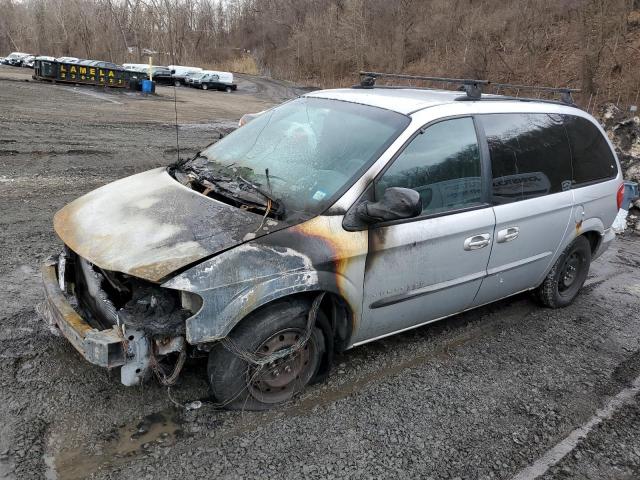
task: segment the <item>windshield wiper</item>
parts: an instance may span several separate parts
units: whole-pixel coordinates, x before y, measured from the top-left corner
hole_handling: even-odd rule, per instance
[[[232,169],[233,164],[224,166],[211,161],[208,157],[199,152],[193,158],[174,166],[187,175],[193,175],[198,183],[222,195],[228,196],[244,204],[258,204],[267,211],[280,218],[284,216],[285,210],[283,202],[264,190],[254,183],[243,177]],[[201,166],[196,163],[202,159],[207,163]],[[254,194],[248,194],[250,189]],[[248,189],[240,188],[245,185]],[[247,198],[247,194],[254,198]],[[207,187],[206,182],[211,186]],[[255,196],[256,192],[260,197]],[[259,201],[264,198],[264,202]]]
[[[243,177],[239,175],[236,177],[246,185],[250,187],[256,192],[263,196],[266,199],[271,202],[274,213],[279,216],[283,216],[285,211],[284,203],[280,200],[276,198],[271,194],[266,192],[258,186],[250,181],[243,178]]]

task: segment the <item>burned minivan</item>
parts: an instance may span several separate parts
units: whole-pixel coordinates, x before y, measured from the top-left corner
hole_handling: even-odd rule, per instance
[[[207,376],[215,401],[230,407],[261,409],[287,401],[308,384],[328,373],[334,353],[456,314],[523,291],[534,290],[543,305],[563,308],[575,299],[586,278],[590,264],[613,240],[611,226],[620,205],[622,180],[617,158],[603,131],[590,115],[569,104],[441,90],[375,87],[370,80],[358,88],[316,91],[268,110],[192,158],[116,181],[89,193],[61,209],[54,217],[55,231],[65,244],[62,253],[49,259],[43,269],[47,318],[91,364],[118,370],[123,384],[132,386],[155,374],[162,383],[172,384],[189,356],[208,356]]]

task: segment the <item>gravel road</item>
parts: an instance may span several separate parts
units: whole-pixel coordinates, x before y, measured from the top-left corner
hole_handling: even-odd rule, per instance
[[[117,377],[84,362],[64,339],[53,336],[35,312],[42,295],[38,271],[41,261],[60,246],[50,224],[54,212],[75,197],[115,179],[171,162],[176,159],[173,88],[161,87],[156,98],[27,81],[27,70],[0,67],[0,300],[0,479],[350,478],[511,479],[587,423],[618,394],[632,388],[640,372],[640,236],[623,236],[593,266],[585,289],[574,305],[562,310],[541,309],[528,295],[520,295],[441,322],[357,348],[339,356],[328,380],[309,389],[289,405],[266,413],[220,411],[208,403],[203,362],[190,362],[180,383],[169,391],[153,382],[130,389],[119,384]],[[632,394],[608,417],[601,420],[562,459],[538,472],[543,479],[640,479],[640,398]],[[232,128],[243,113],[257,111],[301,92],[288,84],[242,76],[238,95],[177,89],[181,155],[190,155]],[[184,405],[200,399],[202,407],[191,411]]]

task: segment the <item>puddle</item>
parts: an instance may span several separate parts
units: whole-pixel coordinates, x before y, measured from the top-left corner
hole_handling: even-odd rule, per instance
[[[105,467],[110,467],[127,462],[132,458],[160,447],[168,447],[173,446],[183,433],[181,425],[181,412],[173,407],[164,411],[152,414],[116,429],[107,435],[104,441],[97,445],[97,452],[92,454],[86,453],[83,449],[65,450],[60,451],[50,460],[45,455],[44,459],[47,470],[53,476],[45,476],[49,480],[58,479],[70,480],[83,479]]]

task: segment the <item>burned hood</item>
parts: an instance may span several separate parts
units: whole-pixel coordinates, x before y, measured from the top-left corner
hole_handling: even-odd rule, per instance
[[[156,282],[180,268],[234,246],[249,238],[266,234],[285,225],[270,219],[261,226],[262,217],[207,197],[179,183],[168,174],[164,168],[159,168],[119,180],[91,192],[75,200],[56,213],[54,220],[55,231],[68,247],[78,254],[101,268],[120,272]]]

